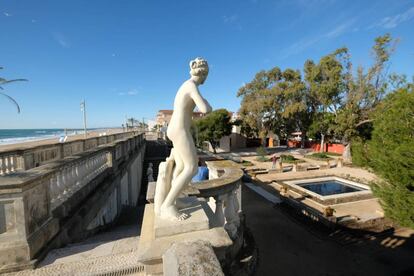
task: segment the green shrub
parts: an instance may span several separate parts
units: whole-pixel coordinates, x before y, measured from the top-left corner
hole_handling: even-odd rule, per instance
[[[414,94],[413,87],[409,88],[401,89],[393,93],[388,95],[375,114],[374,127],[371,140],[368,144],[368,152],[370,156],[369,164],[377,175],[385,180],[374,184],[373,189],[374,193],[380,198],[385,211],[386,215],[395,220],[402,225],[414,228]]]
[[[257,155],[256,160],[260,162],[265,162],[269,161],[269,158],[266,157],[267,153],[265,148],[262,145],[260,148],[259,146],[256,150]]]
[[[252,162],[245,160],[243,160],[241,164],[243,164],[241,165],[246,167],[249,166],[253,166],[254,164]]]
[[[312,153],[311,156],[312,157],[319,159],[329,159],[330,157],[325,153]]]
[[[291,155],[283,155],[283,154],[279,157],[281,157],[282,162],[292,162],[298,160],[298,159]]]
[[[331,152],[326,152],[325,154],[329,156],[342,156],[342,154]]]
[[[291,155],[283,155],[283,153],[280,157],[282,161],[282,163],[298,163],[305,162],[304,160],[298,159]]]
[[[267,153],[266,149],[262,146],[261,146],[257,148],[256,151],[257,155],[260,156],[265,157],[263,156],[267,155]]]
[[[361,167],[365,167],[369,166],[369,162],[368,145],[367,141],[364,140],[360,138],[354,138],[351,143],[351,147],[352,163],[356,165]]]
[[[256,159],[257,161],[262,162],[266,162],[270,161],[270,159],[266,157],[262,156],[258,156]]]

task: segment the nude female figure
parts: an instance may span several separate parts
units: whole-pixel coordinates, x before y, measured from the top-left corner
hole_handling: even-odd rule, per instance
[[[165,183],[169,191],[165,191],[165,198],[159,200],[163,203],[159,205],[159,215],[163,218],[178,220],[186,219],[187,215],[180,213],[176,205],[176,200],[182,191],[190,182],[192,178],[197,172],[197,168],[198,160],[197,153],[190,130],[194,108],[197,107],[200,112],[205,113],[209,113],[212,109],[210,105],[201,95],[197,87],[204,83],[207,77],[209,69],[207,61],[201,58],[197,58],[190,62],[190,69],[191,78],[183,83],[177,92],[174,103],[174,109],[170,123],[167,130],[167,135],[173,144],[173,149],[170,157],[167,159],[166,166],[174,160],[175,165],[172,180],[168,179],[166,182],[171,181],[171,186]]]

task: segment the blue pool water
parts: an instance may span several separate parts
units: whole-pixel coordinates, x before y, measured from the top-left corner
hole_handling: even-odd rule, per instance
[[[330,180],[328,181],[315,182],[311,183],[299,184],[301,187],[318,194],[324,196],[339,194],[354,192],[360,191],[364,190],[364,189],[344,183],[339,181],[334,180]]]

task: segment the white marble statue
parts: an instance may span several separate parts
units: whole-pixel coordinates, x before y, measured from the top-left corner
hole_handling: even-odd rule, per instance
[[[198,160],[196,148],[190,130],[194,108],[197,107],[200,112],[205,113],[211,112],[211,107],[207,101],[202,97],[197,87],[204,83],[207,77],[209,70],[207,61],[201,58],[197,58],[190,62],[190,69],[191,78],[183,83],[177,92],[174,103],[174,109],[170,123],[167,130],[167,135],[174,145],[170,156],[166,161],[160,164],[154,200],[154,206],[155,214],[165,219],[178,220],[182,220],[187,218],[187,214],[178,212],[177,204],[177,198],[183,190],[190,182],[192,178],[196,173],[198,168]]]
[[[153,164],[151,163],[148,164],[147,172],[146,175],[147,173],[147,178],[148,182],[152,182],[154,181],[153,174]]]

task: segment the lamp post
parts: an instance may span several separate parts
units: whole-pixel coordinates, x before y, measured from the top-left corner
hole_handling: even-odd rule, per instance
[[[87,136],[87,132],[86,115],[86,103],[84,99],[80,104],[81,110],[83,113],[84,130],[84,137],[86,140]]]

